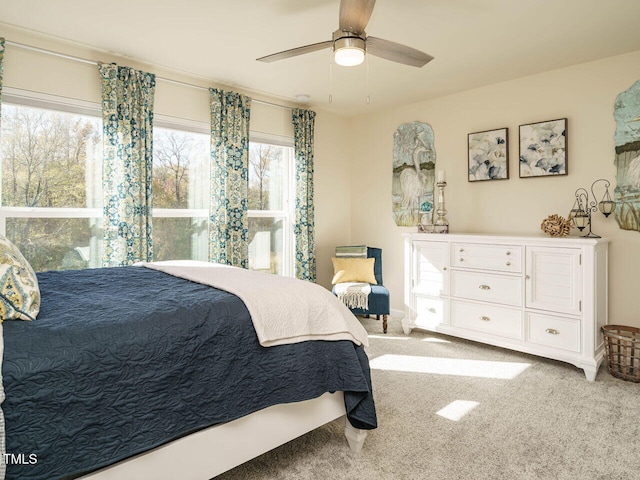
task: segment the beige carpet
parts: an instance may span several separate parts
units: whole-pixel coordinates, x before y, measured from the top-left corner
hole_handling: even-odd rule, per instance
[[[371,336],[369,352],[379,428],[370,433],[360,454],[350,452],[343,435],[343,428],[337,421],[329,424],[217,477],[221,480],[250,479],[457,479],[544,480],[640,479],[640,385],[613,378],[602,365],[595,382],[587,382],[582,371],[570,365],[449,337],[417,331],[405,337],[397,319],[390,319],[389,334],[382,335],[380,321],[361,319]]]

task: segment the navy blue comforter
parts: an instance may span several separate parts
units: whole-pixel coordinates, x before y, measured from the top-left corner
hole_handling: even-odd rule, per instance
[[[308,400],[327,392],[344,391],[348,417],[354,427],[368,429],[377,427],[368,362],[363,349],[347,341],[318,341],[264,348],[260,346],[245,304],[232,294],[142,267],[116,268],[61,272],[48,272],[37,274],[43,299],[40,313],[34,322],[5,321],[3,374],[6,399],[2,406],[5,415],[7,453],[22,455],[23,460],[7,465],[7,479],[52,479],[71,477],[102,467],[216,423],[226,422],[275,404]]]

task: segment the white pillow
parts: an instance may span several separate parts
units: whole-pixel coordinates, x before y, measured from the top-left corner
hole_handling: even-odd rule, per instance
[[[13,319],[20,320],[34,320],[39,312],[41,297],[35,272],[16,246],[5,237],[0,234],[0,321]]]

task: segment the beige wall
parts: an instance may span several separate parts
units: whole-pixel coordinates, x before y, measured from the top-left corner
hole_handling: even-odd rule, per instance
[[[351,243],[352,223],[352,199],[351,158],[348,154],[353,137],[347,134],[347,128],[350,124],[347,118],[318,113],[315,128],[315,198],[317,277],[318,283],[330,289],[333,270],[331,259],[337,245],[347,245]]]
[[[392,296],[392,309],[403,310],[403,258],[401,233],[416,229],[396,226],[391,216],[392,135],[400,124],[416,121],[429,123],[434,129],[437,167],[446,171],[448,185],[446,189],[447,214],[452,232],[542,234],[539,223],[553,212],[566,217],[573,203],[575,189],[581,186],[589,188],[594,180],[605,177],[615,186],[614,147],[615,123],[613,109],[616,96],[640,79],[640,51],[575,66],[397,108],[358,118],[352,136],[353,175],[352,192],[352,242],[378,246],[384,248],[384,277]],[[607,219],[599,213],[594,214],[593,227],[595,232],[610,239],[610,322],[640,326],[640,317],[637,313],[637,277],[640,273],[640,232],[620,230],[613,216]],[[518,125],[564,117],[568,118],[568,176],[520,179],[518,171]],[[467,133],[509,127],[509,180],[469,183],[467,179]]]
[[[325,286],[330,285],[332,275],[331,258],[335,244],[349,243],[351,218],[351,183],[347,136],[345,132],[346,119],[318,110],[316,120],[315,164],[316,238],[318,281]],[[155,97],[155,113],[209,124],[209,96],[206,87],[231,88],[158,68],[140,61],[119,57],[84,46],[75,45],[8,26],[0,23],[0,35],[7,40],[94,61],[115,62],[154,73],[161,77],[203,87],[199,89],[158,79]],[[98,103],[100,102],[100,85],[96,65],[58,57],[7,45],[4,60],[4,86]],[[289,137],[293,137],[290,109],[271,105],[305,106],[244,91],[257,101],[252,103],[251,132]]]

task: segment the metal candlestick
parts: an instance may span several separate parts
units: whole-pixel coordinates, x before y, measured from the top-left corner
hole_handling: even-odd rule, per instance
[[[569,216],[570,221],[581,231],[588,226],[588,232],[582,237],[591,238],[601,238],[600,236],[592,232],[592,213],[599,210],[607,217],[615,210],[616,204],[611,198],[609,191],[610,183],[607,179],[598,179],[591,184],[591,197],[586,189],[582,187],[578,188],[575,192],[575,202]],[[605,192],[600,202],[598,202],[594,191],[595,185],[600,182],[604,182]]]
[[[438,194],[438,207],[436,211],[437,215],[437,218],[434,224],[434,231],[437,233],[449,233],[449,224],[446,215],[447,211],[445,207],[445,198],[444,189],[447,184],[444,180],[443,182],[437,182],[436,185],[439,191]]]

